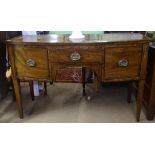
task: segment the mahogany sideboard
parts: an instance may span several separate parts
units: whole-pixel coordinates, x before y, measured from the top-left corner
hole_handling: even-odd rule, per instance
[[[142,103],[146,70],[149,43],[147,39],[141,34],[121,33],[116,34],[111,34],[85,35],[85,39],[78,40],[70,40],[68,35],[63,35],[55,36],[51,35],[29,36],[23,36],[14,38],[7,41],[7,47],[9,55],[12,68],[13,78],[13,83],[15,90],[17,109],[18,109],[20,118],[23,118],[23,110],[21,94],[20,80],[25,80],[56,81],[55,77],[59,69],[70,67],[85,67],[91,69],[96,75],[98,80],[102,82],[121,81],[131,81],[135,80],[138,81],[137,99],[136,108],[136,120],[139,122]]]

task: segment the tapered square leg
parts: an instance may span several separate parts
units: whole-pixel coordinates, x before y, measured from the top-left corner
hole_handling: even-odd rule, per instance
[[[85,90],[85,80],[86,82],[85,77],[86,71],[85,67],[82,67],[82,79],[83,91],[83,96],[85,96],[86,95]]]
[[[128,82],[127,97],[127,102],[130,103],[131,103],[132,91],[132,81]]]
[[[18,79],[14,79],[12,80],[13,82],[14,88],[16,100],[17,110],[18,108],[19,117],[22,119],[24,117],[23,112],[22,99],[21,94],[20,81]]]
[[[144,80],[140,80],[138,84],[138,88],[137,99],[136,112],[136,119],[138,123],[140,119],[140,117],[141,110],[143,97],[144,89],[144,85],[145,81]]]
[[[33,82],[34,81],[29,81],[29,85],[30,89],[31,99],[34,100],[35,99],[34,95]]]
[[[44,82],[44,88],[45,92],[44,90],[44,95],[47,95],[47,84],[48,83]]]

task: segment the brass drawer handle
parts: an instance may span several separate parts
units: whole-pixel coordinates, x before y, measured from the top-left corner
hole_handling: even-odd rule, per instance
[[[33,59],[30,59],[26,60],[26,65],[30,67],[34,67],[36,64],[36,63]]]
[[[129,63],[127,59],[122,59],[118,61],[118,66],[121,67],[127,67]]]
[[[81,57],[79,53],[75,52],[70,55],[71,60],[75,61],[80,60]]]

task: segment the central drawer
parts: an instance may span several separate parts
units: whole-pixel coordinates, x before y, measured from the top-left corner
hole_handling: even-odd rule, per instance
[[[105,78],[108,79],[108,78],[111,79],[111,78],[114,79],[114,78],[119,79],[130,78],[134,78],[139,77],[140,69],[141,60],[142,54],[142,47],[140,46],[132,46],[128,47],[122,46],[120,47],[110,47],[105,49]]]
[[[83,63],[83,62],[86,63],[93,62],[93,63],[97,62],[95,63],[102,63],[103,61],[103,55],[104,55],[102,51],[97,48],[95,49],[96,48],[91,48],[85,49],[78,47],[80,48],[76,48],[72,47],[74,48],[62,49],[64,48],[60,49],[51,49],[49,50],[50,60],[51,62],[72,63],[78,62],[79,64],[80,62]]]

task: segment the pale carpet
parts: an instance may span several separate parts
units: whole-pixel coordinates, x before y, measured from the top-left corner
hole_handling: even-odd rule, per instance
[[[101,87],[97,93],[95,87],[91,84],[87,85],[86,90],[87,94],[86,98],[82,96],[82,88],[81,84],[54,83],[53,85],[48,85],[48,95],[46,96],[41,95],[41,96],[36,98],[35,101],[31,101],[29,90],[28,85],[22,86],[22,93],[24,109],[24,119],[19,119],[17,113],[15,102],[12,101],[11,91],[7,98],[1,101],[0,106],[0,122],[37,123],[80,123],[125,123],[136,122],[135,115],[135,100],[133,95],[131,104],[127,104],[127,88],[125,84],[118,85],[112,84]],[[142,110],[140,122],[142,123],[147,122],[151,123],[155,121],[147,121]]]

